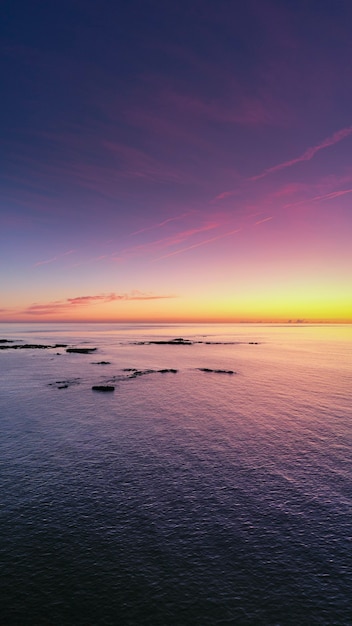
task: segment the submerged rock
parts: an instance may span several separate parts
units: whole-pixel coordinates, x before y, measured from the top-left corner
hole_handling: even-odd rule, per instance
[[[9,349],[45,349],[66,348],[68,344],[56,344],[52,345],[40,344],[23,344],[7,345],[8,343],[12,344],[14,342],[6,340],[2,340],[1,343],[6,343],[6,345],[0,345],[0,350]]]
[[[203,372],[210,373],[227,374],[232,375],[236,373],[232,370],[215,369],[207,368],[197,368],[198,370]]]
[[[49,386],[54,387],[58,389],[63,389],[71,387],[71,386],[80,384],[80,379],[78,378],[74,378],[72,379],[68,379],[56,381],[52,383],[49,383],[48,387]]]
[[[152,369],[140,370],[135,370],[131,369],[130,371],[132,372],[128,378],[134,378],[148,374],[151,374],[156,372],[157,371]]]
[[[95,347],[93,348],[67,348],[66,351],[68,353],[87,354],[89,354],[96,351],[98,349]]]
[[[93,385],[92,388],[92,390],[96,391],[105,392],[112,392],[115,390],[115,386],[111,385]]]
[[[130,372],[130,374],[127,378],[136,378],[144,375],[156,373],[163,373],[161,374],[170,373],[177,373],[178,371],[177,369],[169,368],[165,368],[158,370],[148,369],[142,370],[138,370],[134,368],[126,368],[122,371]]]
[[[131,345],[188,345],[186,346],[199,344],[208,345],[234,345],[247,344],[247,343],[256,345],[260,342],[250,341],[252,342],[234,341],[225,341],[193,340],[181,338],[177,338],[169,340],[151,340],[135,342]]]
[[[108,365],[112,363],[108,361],[101,361],[99,362],[92,362],[92,364],[103,365]]]
[[[193,345],[194,342],[190,340],[181,338],[174,338],[176,339],[168,340],[154,340],[138,342],[134,345]]]

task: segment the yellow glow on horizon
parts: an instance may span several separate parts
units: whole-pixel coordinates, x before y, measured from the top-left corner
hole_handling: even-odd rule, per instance
[[[215,294],[211,297],[203,291],[190,295],[175,297],[136,299],[122,299],[110,301],[85,302],[83,297],[82,302],[74,305],[55,303],[40,306],[31,311],[25,307],[15,307],[7,313],[0,314],[0,321],[46,322],[55,321],[98,322],[165,323],[184,322],[195,323],[284,322],[302,320],[310,322],[352,323],[352,295],[347,295],[337,292],[329,296],[321,290],[292,289],[288,286],[280,291],[267,286],[257,290],[253,290],[229,296],[222,293]]]

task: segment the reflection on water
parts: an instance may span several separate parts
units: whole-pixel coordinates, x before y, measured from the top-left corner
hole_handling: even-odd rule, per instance
[[[1,384],[0,407],[2,434],[1,444],[2,508],[0,524],[3,597],[0,622],[6,624],[50,624],[197,625],[234,624],[273,625],[350,624],[351,528],[351,362],[352,326],[213,326],[1,325],[0,337],[25,341],[97,346],[95,355],[68,354],[63,350],[0,350]],[[135,341],[178,337],[240,343],[233,345],[134,345]],[[114,394],[93,393],[90,386],[114,379]],[[153,370],[151,374],[129,378],[125,369]],[[76,384],[60,389],[51,383],[75,378]],[[204,368],[236,371],[233,376],[200,370]],[[177,373],[159,373],[160,369],[177,369]]]

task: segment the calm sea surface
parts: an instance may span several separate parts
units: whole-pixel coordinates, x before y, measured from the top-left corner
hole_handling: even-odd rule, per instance
[[[0,455],[1,473],[0,564],[1,578],[0,625],[44,625],[195,626],[238,625],[269,626],[352,625],[352,326],[166,325],[0,325],[0,339],[16,340],[14,345],[64,343],[76,347],[97,347],[93,354],[68,354],[64,348],[0,350]],[[192,341],[191,345],[141,343],[182,337]],[[91,385],[114,384],[114,393],[93,392]],[[235,372],[204,371],[200,368]],[[178,371],[161,373],[160,368]]]

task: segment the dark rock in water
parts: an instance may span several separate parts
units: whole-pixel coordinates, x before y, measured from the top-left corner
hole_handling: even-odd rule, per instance
[[[130,374],[127,378],[136,378],[145,375],[155,373],[163,373],[161,374],[170,373],[177,373],[178,371],[177,369],[167,368],[162,369],[158,370],[149,369],[143,370],[138,370],[134,368],[126,368],[122,371],[130,372]]]
[[[7,345],[9,343],[14,343],[11,341],[7,341],[6,339],[6,345],[1,345],[0,346],[0,350],[9,349],[50,349],[66,347],[68,345],[66,344],[56,344],[52,345],[40,344],[23,344]],[[0,341],[3,344],[5,340]]]
[[[0,338],[0,343],[13,343],[13,340],[1,339]]]
[[[66,351],[68,353],[87,354],[89,354],[97,350],[97,348],[67,348]]]
[[[107,392],[112,392],[115,390],[115,386],[109,385],[93,385],[92,388],[92,390],[96,391]]]
[[[155,340],[138,342],[134,345],[193,345],[194,341],[193,343],[191,340],[180,338],[175,338],[177,339],[167,340]]]
[[[249,345],[257,345],[260,343],[258,342],[251,341],[250,340]]]
[[[238,345],[248,342],[237,341],[227,341],[193,340],[181,338],[176,338],[169,340],[150,340],[137,342],[133,342],[133,345],[185,345],[190,346],[198,344],[209,345]],[[260,342],[249,342],[247,343],[253,344],[257,344]]]
[[[130,378],[135,378],[148,374],[154,373],[157,371],[155,370],[150,369],[142,370],[138,370],[130,369],[131,373],[129,377]]]
[[[236,373],[232,370],[213,369],[209,368],[198,368],[198,370],[203,372],[210,373],[227,374],[232,375]]]
[[[103,365],[107,365],[111,364],[111,362],[105,361],[102,361],[98,362],[94,362],[91,364]]]
[[[80,380],[79,378],[74,378],[72,379],[68,379],[56,381],[53,383],[49,383],[49,386],[54,387],[58,389],[64,389],[70,387],[74,385],[78,385]]]
[[[45,345],[39,344],[23,344],[25,345],[14,346],[14,348],[25,349],[44,349],[56,347],[54,346]]]

